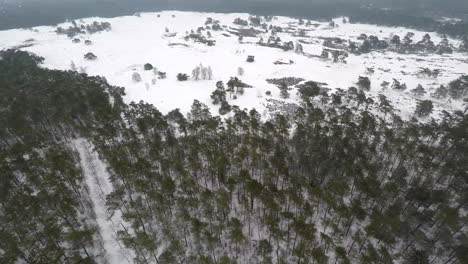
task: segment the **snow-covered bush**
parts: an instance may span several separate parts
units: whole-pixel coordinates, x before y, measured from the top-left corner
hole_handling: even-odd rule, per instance
[[[244,69],[242,67],[238,67],[237,72],[239,76],[243,76],[245,73]]]
[[[132,75],[132,80],[135,82],[141,82],[142,80],[142,78],[140,74],[136,72],[135,71]]]

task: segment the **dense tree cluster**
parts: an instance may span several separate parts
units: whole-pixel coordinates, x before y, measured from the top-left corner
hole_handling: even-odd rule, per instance
[[[121,97],[123,89],[111,87],[101,78],[88,76],[74,72],[65,72],[45,70],[37,66],[43,59],[24,52],[10,50],[0,53],[0,135],[0,263],[96,263],[104,258],[104,252],[100,244],[101,239],[96,231],[98,227],[93,219],[93,213],[81,170],[77,165],[76,155],[69,147],[68,141],[79,135],[86,136],[93,129],[109,128],[114,120],[120,116]],[[116,103],[115,108],[110,105],[110,98],[114,98]]]
[[[349,51],[357,55],[364,54],[379,50],[389,50],[404,54],[425,53],[440,54],[438,55],[451,54],[457,49],[452,45],[450,43],[446,35],[444,35],[440,43],[436,44],[431,40],[431,36],[429,34],[425,34],[421,40],[416,43],[413,39],[415,34],[411,32],[408,32],[403,39],[399,35],[394,35],[389,41],[381,40],[377,37],[372,35],[368,36],[365,34],[361,34],[357,39],[362,41],[361,45],[350,40],[347,48]],[[458,49],[463,51],[463,45]]]
[[[272,35],[265,43],[261,38],[260,41],[256,43],[258,44],[256,45],[267,47],[280,49],[284,51],[294,51],[297,53],[303,53],[303,49],[302,45],[298,43],[295,47],[294,42],[290,41],[286,42],[282,42],[280,38]]]
[[[367,36],[363,33],[358,39],[364,40],[363,41],[363,43],[358,47],[357,48],[353,46],[354,42],[350,44],[350,50],[355,53],[358,54],[363,54],[368,53],[374,50],[383,50],[388,48],[389,47],[388,43],[384,40],[380,40],[377,36],[372,36],[374,35]]]
[[[95,21],[91,24],[86,25],[84,24],[79,25],[75,22],[77,21],[72,21],[72,25],[65,29],[61,27],[58,27],[55,32],[58,34],[62,34],[66,35],[71,38],[72,38],[80,34],[93,34],[98,32],[107,31],[111,30],[111,24],[108,22],[99,22]]]
[[[448,35],[454,37],[459,37],[468,36],[468,24],[466,21],[454,22],[444,22],[438,21],[433,18],[416,14],[411,14],[398,9],[361,9],[357,14],[353,14],[350,18],[350,22],[357,23],[373,24],[387,26],[399,26],[411,28],[424,31],[435,32]]]
[[[177,109],[164,116],[154,106],[141,102],[127,105],[122,102],[123,89],[110,86],[102,79],[72,72],[50,71],[37,66],[43,59],[21,52],[8,51],[1,54],[0,67],[0,122],[5,125],[0,126],[0,257],[3,263],[98,263],[104,256],[92,216],[82,172],[75,153],[68,143],[73,138],[80,137],[92,142],[100,157],[107,162],[114,191],[105,198],[108,209],[120,213],[125,223],[116,233],[123,246],[134,252],[135,263],[451,263],[466,263],[467,241],[468,171],[468,116],[463,112],[445,113],[439,122],[402,121],[383,94],[377,100],[356,89],[338,90],[330,95],[313,82],[301,87],[301,102],[291,114],[277,113],[265,121],[257,111],[232,107],[232,116],[225,119],[211,115],[207,106],[196,100],[186,118]],[[226,96],[218,83],[219,93],[212,99],[221,102]],[[371,105],[376,111],[367,111]]]
[[[192,40],[195,42],[204,44],[211,47],[216,45],[216,40],[213,40],[209,39],[201,34],[195,33],[191,33],[184,37],[185,41]]]
[[[250,23],[246,20],[244,20],[240,18],[236,18],[233,22],[234,24],[242,26],[248,26],[249,24]]]

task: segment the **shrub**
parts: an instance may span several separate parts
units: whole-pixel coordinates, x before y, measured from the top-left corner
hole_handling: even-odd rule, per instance
[[[187,74],[183,73],[179,73],[177,76],[177,80],[180,81],[187,81],[189,77]]]
[[[359,79],[358,84],[359,88],[360,88],[364,90],[369,91],[371,87],[371,82],[369,78],[368,77],[364,77],[360,76]]]
[[[146,63],[144,66],[144,70],[147,71],[154,69],[153,68],[153,67],[150,63]]]
[[[135,82],[141,82],[142,80],[142,78],[140,74],[136,72],[135,71],[132,75],[132,80]]]
[[[430,100],[426,100],[418,102],[415,113],[418,117],[425,117],[430,115],[433,111],[433,102]]]
[[[167,76],[166,72],[164,72],[158,71],[158,78],[161,79],[166,79],[167,77]]]
[[[299,92],[302,98],[306,98],[315,97],[319,95],[320,93],[320,89],[318,85],[314,82],[312,81],[310,81],[306,83],[299,88]]]
[[[90,52],[86,54],[85,53],[84,58],[87,60],[96,60],[97,58],[97,56]]]
[[[239,76],[243,76],[245,73],[244,69],[241,67],[239,67],[237,71]]]

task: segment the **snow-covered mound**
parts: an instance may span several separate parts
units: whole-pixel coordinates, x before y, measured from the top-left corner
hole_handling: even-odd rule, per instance
[[[320,57],[324,49],[324,42],[332,38],[338,38],[359,43],[358,37],[362,34],[373,35],[388,41],[396,34],[402,37],[410,31],[414,33],[413,40],[418,41],[427,33],[401,28],[380,27],[371,25],[344,23],[342,18],[334,20],[335,24],[328,22],[299,23],[297,19],[276,17],[269,21],[259,21],[266,24],[266,29],[260,25],[251,31],[251,26],[244,26],[232,23],[237,17],[248,21],[249,14],[224,14],[180,12],[147,13],[110,19],[88,18],[73,22],[73,25],[91,25],[94,21],[111,23],[111,29],[91,34],[87,32],[70,37],[65,34],[56,34],[57,27],[44,26],[31,29],[19,29],[0,32],[0,49],[17,48],[45,57],[44,67],[63,70],[77,69],[92,75],[103,75],[111,84],[126,87],[126,102],[144,100],[153,104],[164,113],[177,108],[186,113],[195,99],[210,105],[216,113],[218,107],[211,104],[210,96],[218,80],[226,82],[234,75],[253,88],[246,88],[244,94],[236,99],[230,99],[229,103],[245,108],[256,108],[261,112],[265,110],[269,98],[293,102],[297,100],[297,93],[293,90],[289,99],[281,99],[278,87],[265,81],[272,78],[293,77],[324,83],[333,92],[337,87],[346,90],[351,86],[357,86],[358,76],[368,76],[371,82],[370,94],[376,97],[381,93],[387,96],[401,112],[403,116],[412,116],[417,100],[429,99],[434,100],[435,109],[434,118],[443,110],[449,111],[462,109],[462,102],[431,98],[430,94],[442,84],[447,84],[468,71],[468,63],[465,56],[455,50],[453,54],[438,55],[434,53],[426,54],[401,54],[390,50],[378,51],[360,55],[350,54],[346,59],[347,63],[335,62]],[[275,29],[270,26],[277,26],[283,28],[274,35],[280,38],[282,43],[293,43],[293,49],[288,51],[265,45],[259,45],[260,39],[266,44]],[[201,64],[212,71],[212,80],[193,80],[192,71]],[[381,87],[382,82],[392,83],[394,79],[406,84],[408,89],[401,91]],[[436,78],[423,77],[417,74],[422,68],[441,69],[440,75]],[[414,96],[411,92],[419,83],[424,87],[428,93],[419,97]],[[176,79],[177,73],[185,73],[192,77],[182,83]],[[443,37],[430,32],[431,40],[437,44]],[[213,23],[204,24],[210,16],[219,29],[213,30]],[[456,47],[460,45],[459,40],[449,39],[450,44]],[[250,54],[256,57],[253,63],[245,61]],[[72,26],[71,21],[57,26],[64,28]],[[158,71],[166,73],[167,78],[159,79]],[[158,70],[144,70],[147,63]],[[245,36],[242,40],[237,35],[240,28]],[[303,52],[296,50],[299,43],[303,48]],[[140,82],[136,73],[142,78]]]

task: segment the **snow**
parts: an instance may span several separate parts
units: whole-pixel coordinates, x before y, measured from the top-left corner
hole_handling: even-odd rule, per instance
[[[116,211],[111,217],[106,207],[106,196],[111,193],[113,188],[109,179],[110,175],[107,171],[105,163],[102,161],[97,153],[93,151],[93,146],[86,139],[77,139],[72,142],[72,144],[79,154],[80,158],[80,164],[85,176],[85,181],[89,189],[89,195],[91,199],[96,217],[96,221],[99,228],[99,233],[101,237],[106,254],[104,257],[108,263],[112,264],[131,263],[128,250],[121,246],[116,237],[116,232],[118,229],[118,225],[122,223],[120,212]]]
[[[229,27],[237,27],[232,23],[237,16],[247,20],[249,14],[222,14],[168,11],[157,13],[142,13],[140,17],[134,16],[127,16],[108,19],[100,18],[87,18],[80,21],[87,24],[95,21],[112,23],[112,31],[81,35],[82,43],[74,43],[64,35],[56,35],[54,27],[43,26],[30,29],[20,29],[0,31],[0,49],[17,47],[33,37],[33,46],[21,48],[45,57],[44,67],[69,71],[72,60],[78,69],[84,67],[89,75],[102,75],[113,85],[125,87],[127,94],[124,99],[128,102],[141,100],[153,104],[164,114],[178,107],[184,113],[189,111],[194,99],[209,105],[216,114],[218,109],[211,104],[210,95],[215,88],[215,83],[221,80],[226,83],[230,77],[236,76],[238,67],[244,68],[245,74],[239,77],[242,81],[255,87],[245,90],[245,94],[236,100],[229,103],[245,108],[256,108],[260,113],[264,113],[266,98],[279,99],[280,89],[264,81],[269,78],[300,77],[309,80],[328,83],[330,89],[341,88],[345,90],[351,86],[355,86],[359,76],[368,76],[372,82],[371,95],[376,96],[380,93],[385,94],[405,118],[412,116],[417,100],[408,92],[420,83],[429,91],[425,97],[418,99],[430,99],[430,92],[442,84],[446,84],[468,71],[466,56],[456,53],[449,55],[403,55],[390,52],[374,52],[360,56],[350,55],[347,64],[339,64],[276,49],[264,47],[253,44],[259,38],[245,38],[243,42],[254,42],[249,44],[239,44],[237,36],[227,37],[221,35],[227,31],[211,31],[217,45],[212,47],[184,40],[185,32],[203,26],[206,18],[210,17]],[[399,27],[383,27],[361,24],[343,24],[340,17],[335,20],[339,27],[330,29],[327,22],[311,22],[321,24],[317,27],[298,26],[295,18],[279,17],[270,23],[286,28],[290,22],[294,26],[308,30],[306,38],[295,37],[288,33],[277,34],[284,41],[294,41],[304,39],[316,43],[310,44],[303,44],[305,52],[315,55],[321,55],[323,40],[317,37],[337,37],[354,40],[362,33],[375,35],[382,39],[387,39],[396,33],[402,37],[409,31],[415,33],[414,40],[419,41],[426,32],[417,31]],[[213,67],[214,80],[178,82],[175,76],[179,73],[191,74],[193,69],[200,64]],[[419,78],[414,74],[422,67],[443,69],[443,74],[437,79],[427,79]],[[393,77],[408,85],[408,90],[403,92],[390,90],[382,91],[380,84],[384,81],[392,82]],[[436,114],[441,110],[453,111],[462,109],[462,102],[435,101]],[[150,63],[159,70],[167,73],[167,79],[158,80],[154,86],[151,81],[155,77],[152,71],[143,71],[144,63]],[[99,57],[94,61],[87,61],[82,56],[91,51]],[[133,81],[131,77],[136,70],[144,79],[138,83]],[[273,65],[276,60],[295,61],[293,65]],[[436,45],[442,37],[430,32],[432,39]],[[247,55],[255,55],[255,63],[246,63]],[[366,74],[367,67],[375,67],[375,73],[371,75]],[[289,103],[297,100],[296,92],[291,92]],[[177,33],[176,37],[167,37],[166,26],[171,33]],[[88,38],[94,44],[88,47],[83,42]],[[168,46],[172,43],[183,43],[190,46]],[[450,38],[451,45],[458,46],[460,42]],[[268,91],[273,92],[271,97],[264,95]],[[58,26],[67,27],[72,23],[65,23]],[[269,34],[262,34],[263,39],[268,39]]]

